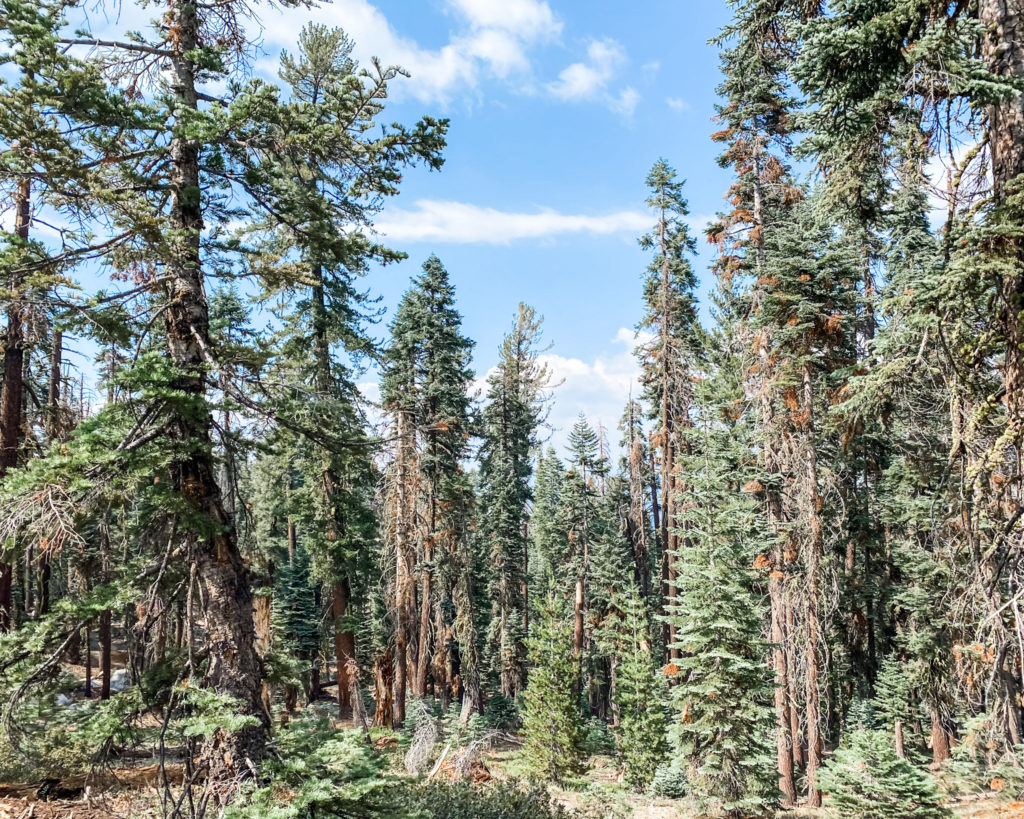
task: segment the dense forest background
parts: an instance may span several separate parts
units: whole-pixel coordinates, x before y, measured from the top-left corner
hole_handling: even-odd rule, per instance
[[[0,62],[0,298],[4,312],[0,400],[0,771],[5,795],[76,802],[75,815],[445,817],[619,815],[658,803],[690,815],[761,816],[800,807],[854,817],[941,817],[979,799],[996,804],[1024,797],[1024,506],[1024,4],[1019,0],[735,0],[721,36],[715,141],[731,180],[724,209],[701,234],[689,226],[685,186],[670,162],[657,160],[646,179],[650,229],[638,239],[650,262],[635,293],[644,306],[635,348],[642,384],[612,431],[581,416],[558,451],[546,423],[559,381],[546,364],[542,317],[526,303],[513,306],[498,359],[479,392],[455,290],[441,258],[426,258],[378,340],[372,271],[402,258],[372,228],[411,167],[442,172],[448,120],[386,125],[388,90],[404,80],[401,68],[357,63],[345,29],[308,24],[271,82],[253,73],[252,9],[240,0],[172,0],[149,6],[153,26],[109,40],[71,26],[88,17],[73,0],[0,0],[4,47]],[[709,271],[695,270],[695,248],[706,239],[715,251]],[[586,778],[600,767],[615,772],[603,786]],[[379,378],[379,401],[358,388]]]

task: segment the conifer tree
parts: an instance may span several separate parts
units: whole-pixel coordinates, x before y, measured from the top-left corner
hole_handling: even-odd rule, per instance
[[[538,455],[534,493],[530,522],[531,532],[531,558],[529,562],[530,589],[546,589],[555,578],[566,553],[568,543],[566,534],[561,527],[560,513],[565,481],[565,470],[554,449],[549,446]],[[531,608],[539,608],[543,600],[531,600]]]
[[[461,334],[461,319],[454,305],[454,289],[440,260],[432,255],[403,298],[391,326],[392,342],[385,355],[385,370],[382,377],[382,401],[385,409],[412,421],[418,443],[417,468],[420,478],[418,518],[423,522],[416,529],[420,583],[417,663],[411,687],[416,697],[425,697],[431,669],[435,687],[446,707],[452,681],[458,671],[465,692],[463,707],[482,711],[476,627],[472,611],[472,566],[468,546],[472,493],[462,465],[474,427],[468,390],[473,375],[468,365],[472,343]],[[458,643],[458,656],[453,655],[449,636],[454,626]],[[457,612],[454,625],[446,619],[451,609]]]
[[[695,251],[685,220],[689,207],[682,193],[684,183],[677,180],[675,171],[663,160],[657,160],[645,180],[650,194],[645,204],[655,212],[657,221],[652,231],[640,239],[641,248],[655,252],[648,267],[643,289],[645,312],[638,329],[651,335],[650,341],[641,344],[637,351],[641,366],[645,398],[656,420],[652,435],[653,449],[659,452],[660,506],[659,544],[661,564],[662,596],[668,606],[674,593],[675,564],[681,528],[676,509],[677,496],[685,490],[685,485],[678,485],[677,465],[683,453],[683,442],[692,404],[691,374],[699,348],[699,323],[696,316],[695,295],[696,280],[688,257]],[[673,638],[670,626],[665,639],[671,644]]]
[[[525,695],[526,707],[524,721],[524,756],[531,768],[546,779],[556,782],[564,781],[565,777],[582,770],[583,756],[581,750],[582,730],[577,699],[579,673],[579,663],[573,653],[573,631],[564,606],[552,587],[548,592],[528,640],[528,655],[530,667]]]
[[[744,490],[744,478],[753,474],[748,431],[743,422],[721,411],[730,407],[735,396],[724,379],[711,378],[699,385],[700,423],[690,431],[690,453],[684,462],[689,479],[690,502],[683,513],[689,535],[681,554],[687,569],[677,580],[678,594],[667,615],[674,620],[678,637],[676,656],[664,670],[677,681],[671,692],[676,714],[670,728],[675,764],[684,770],[692,795],[699,804],[716,806],[727,815],[740,816],[761,811],[773,802],[777,791],[771,768],[772,681],[764,659],[769,650],[760,634],[764,618],[751,567],[757,564],[758,522],[754,501]]]
[[[830,798],[830,804],[840,815],[860,819],[904,819],[943,819],[953,814],[943,806],[934,779],[898,756],[886,732],[856,727],[820,773],[820,785]]]
[[[493,607],[490,643],[502,695],[516,696],[524,684],[525,640],[528,630],[528,556],[526,522],[528,505],[532,498],[531,480],[532,474],[531,453],[536,444],[537,428],[542,421],[550,375],[548,369],[539,359],[540,320],[530,306],[520,304],[513,330],[502,340],[497,368],[488,378],[487,404],[483,412],[483,442],[480,454],[482,529],[491,569],[489,591]]]
[[[618,749],[624,770],[624,779],[632,788],[642,791],[649,785],[655,771],[667,756],[667,716],[664,706],[666,695],[664,678],[655,664],[652,648],[652,637],[649,613],[637,588],[632,585],[618,594],[616,601],[622,614],[616,630],[614,649],[617,661],[614,701],[620,717],[617,731]]]

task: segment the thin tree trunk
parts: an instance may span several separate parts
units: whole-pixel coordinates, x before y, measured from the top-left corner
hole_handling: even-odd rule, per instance
[[[414,568],[415,559],[412,546],[412,528],[415,511],[415,487],[413,483],[415,446],[413,420],[409,412],[401,410],[397,415],[397,432],[398,446],[396,456],[397,467],[395,553],[396,566],[395,601],[397,620],[395,637],[394,704],[393,722],[396,727],[403,726],[406,715],[406,698],[409,681],[409,642],[413,627],[415,603]]]
[[[811,806],[821,807],[821,794],[815,784],[815,776],[821,764],[823,748],[820,732],[820,698],[819,694],[820,634],[818,603],[820,581],[819,568],[823,547],[822,523],[820,518],[821,500],[818,491],[817,458],[815,439],[813,382],[809,363],[805,364],[803,372],[804,410],[807,416],[805,431],[807,444],[805,455],[807,467],[806,479],[807,483],[806,493],[809,521],[809,535],[805,552],[807,629],[805,691],[806,708],[808,801]]]
[[[100,698],[106,700],[110,698],[111,690],[111,657],[112,641],[111,612],[108,608],[99,615],[98,638],[100,653]]]

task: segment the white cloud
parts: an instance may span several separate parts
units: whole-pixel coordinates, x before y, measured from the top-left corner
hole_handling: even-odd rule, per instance
[[[625,50],[622,45],[609,37],[599,40],[592,40],[588,46],[586,60],[572,63],[560,72],[557,79],[547,85],[548,92],[557,99],[568,101],[601,101],[611,110],[627,118],[632,115],[640,98],[639,93],[632,87],[627,87],[615,92],[609,91],[609,86],[628,61]]]
[[[660,71],[661,65],[659,61],[655,60],[642,65],[641,68],[645,81],[650,82],[654,80]]]
[[[398,94],[409,94],[423,102],[445,102],[454,95],[474,89],[487,73],[503,79],[514,73],[527,73],[531,67],[527,51],[537,43],[557,37],[562,26],[544,0],[504,0],[501,4],[485,0],[449,0],[448,6],[457,20],[459,28],[451,34],[447,43],[436,48],[424,48],[414,40],[398,33],[377,6],[367,0],[335,0],[304,14],[273,8],[264,9],[263,36],[269,56],[262,66],[269,73],[275,73],[278,49],[294,49],[301,28],[307,20],[333,26],[341,25],[356,43],[355,57],[366,66],[374,56],[384,63],[401,65],[412,76],[408,81],[396,84]]]
[[[535,0],[449,0],[448,6],[462,14],[475,27],[483,29],[495,29],[511,33],[528,39],[555,37],[561,32],[562,24],[555,17],[547,2],[539,2]]]
[[[665,101],[668,106],[673,110],[680,113],[686,112],[691,110],[691,106],[684,99],[676,97],[668,97]]]
[[[573,63],[560,72],[558,79],[548,85],[548,89],[555,97],[565,100],[579,100],[592,99],[604,91],[619,69],[626,61],[625,50],[615,41],[607,38],[602,40],[593,40],[587,48],[587,61]]]
[[[566,214],[550,209],[542,209],[535,213],[508,212],[461,202],[423,199],[416,201],[413,210],[396,209],[385,211],[376,224],[376,228],[391,240],[408,241],[435,241],[453,243],[505,244],[518,239],[536,239],[571,233],[610,234],[625,232],[635,233],[647,229],[650,216],[640,211],[620,211],[602,215]]]
[[[623,410],[631,395],[635,400],[640,394],[639,382],[640,368],[632,352],[639,342],[633,330],[621,327],[611,341],[613,345],[609,350],[590,361],[548,353],[541,357],[552,371],[554,384],[562,383],[554,391],[554,401],[548,421],[552,429],[551,443],[559,450],[563,448],[572,427],[582,411],[595,427],[602,425],[606,428],[609,442],[615,452],[619,437],[617,427]]]
[[[613,111],[626,118],[632,117],[641,95],[632,87],[626,87],[615,97],[610,101],[609,106]]]

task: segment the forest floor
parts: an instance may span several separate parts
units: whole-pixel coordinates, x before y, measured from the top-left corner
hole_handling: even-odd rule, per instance
[[[157,766],[145,761],[88,778],[77,776],[26,783],[0,783],[0,819],[140,819],[160,816]],[[584,810],[590,815],[604,819],[693,819],[696,815],[686,801],[640,795],[630,792],[621,780],[615,758],[609,755],[596,755],[589,757],[586,772],[552,790],[553,795],[566,806]],[[473,773],[473,780],[525,778],[529,773],[523,761],[521,747],[513,736],[508,741],[481,754],[480,760],[484,767]],[[965,819],[1024,819],[1024,802],[1011,803],[996,792],[964,798],[951,805],[956,816]],[[389,731],[374,744],[389,757],[391,772],[400,773],[405,749]],[[777,813],[777,819],[830,819],[836,815],[821,810],[798,809]],[[337,729],[356,729],[355,724],[332,721]],[[84,668],[71,667],[69,671],[84,679]],[[442,777],[449,774],[443,765],[437,773]]]

